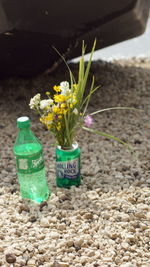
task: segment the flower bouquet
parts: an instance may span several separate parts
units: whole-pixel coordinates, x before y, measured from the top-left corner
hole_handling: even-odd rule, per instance
[[[92,58],[96,44],[95,40],[93,46],[90,56],[89,60],[86,67],[84,62],[85,46],[83,42],[82,49],[82,55],[79,64],[78,80],[76,81],[68,65],[63,57],[62,57],[69,71],[70,77],[70,84],[66,81],[60,83],[60,85],[55,85],[53,88],[53,93],[47,91],[46,94],[47,98],[42,100],[40,94],[35,95],[30,101],[30,108],[38,112],[40,116],[40,122],[46,126],[49,131],[53,134],[57,143],[56,152],[56,177],[57,185],[61,187],[69,187],[72,185],[78,186],[80,183],[80,150],[77,143],[75,142],[77,133],[81,128],[92,133],[98,134],[117,141],[121,143],[130,148],[126,143],[122,141],[118,138],[106,133],[95,130],[91,126],[93,122],[93,116],[97,113],[112,109],[124,109],[123,107],[119,107],[109,108],[101,110],[96,111],[90,114],[87,114],[87,110],[90,99],[92,95],[99,87],[94,87],[94,76],[92,79],[91,85],[87,96],[84,95],[85,91],[92,60]]]

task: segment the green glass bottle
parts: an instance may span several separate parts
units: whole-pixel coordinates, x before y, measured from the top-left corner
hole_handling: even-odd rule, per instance
[[[57,146],[56,151],[56,183],[58,187],[70,188],[72,186],[79,186],[81,181],[80,172],[80,148],[79,148],[77,143],[74,143],[71,149],[63,149],[59,146]]]
[[[19,131],[16,141],[14,145],[13,150],[15,156],[18,176],[20,186],[20,190],[22,198],[26,199],[30,199],[38,203],[41,203],[49,197],[49,191],[48,186],[46,180],[44,162],[42,145],[32,132],[30,128],[30,121],[28,117],[21,117],[17,119],[17,124]]]

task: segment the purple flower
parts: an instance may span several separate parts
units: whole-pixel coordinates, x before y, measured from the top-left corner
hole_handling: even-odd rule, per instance
[[[87,127],[89,127],[93,124],[93,120],[92,116],[88,115],[84,118],[84,122]]]
[[[55,120],[58,120],[58,115],[56,113],[55,118]]]

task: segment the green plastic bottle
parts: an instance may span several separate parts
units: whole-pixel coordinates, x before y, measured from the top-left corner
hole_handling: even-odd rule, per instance
[[[18,178],[20,186],[20,190],[22,198],[26,199],[30,199],[38,203],[40,203],[49,198],[49,191],[46,179],[45,172],[43,153],[42,146],[38,139],[34,135],[30,128],[30,121],[28,117],[24,116],[17,119],[17,125],[19,129],[19,132],[13,149],[16,160],[16,164],[17,168]]]
[[[67,150],[61,149],[61,147],[59,146],[57,146],[56,151],[56,183],[58,187],[70,188],[72,186],[79,186],[81,181],[80,172],[80,148],[79,148],[77,143],[72,144],[72,148]]]

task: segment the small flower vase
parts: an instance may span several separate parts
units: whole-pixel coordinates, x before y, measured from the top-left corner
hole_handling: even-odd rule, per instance
[[[78,143],[74,143],[71,148],[62,148],[61,146],[57,146],[56,149],[56,183],[58,187],[70,188],[72,186],[79,186],[81,181],[80,172],[80,148],[78,147]]]

